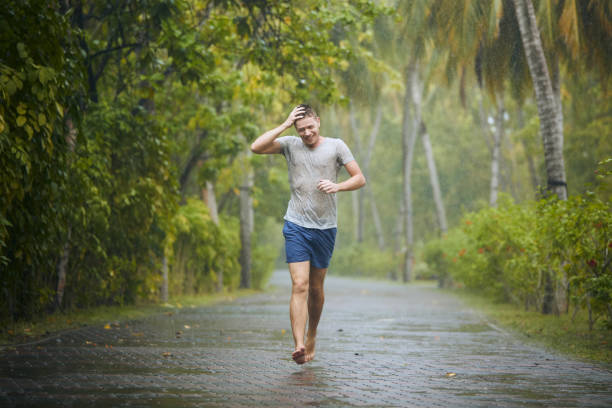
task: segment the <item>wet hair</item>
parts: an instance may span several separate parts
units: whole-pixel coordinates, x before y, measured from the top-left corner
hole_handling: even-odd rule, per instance
[[[299,104],[301,105],[297,106],[305,109],[303,118],[308,117],[314,117],[314,118],[318,117],[317,113],[316,112],[310,105],[306,104]]]

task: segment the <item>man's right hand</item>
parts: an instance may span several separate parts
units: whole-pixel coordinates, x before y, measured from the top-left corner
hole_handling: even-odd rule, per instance
[[[305,108],[300,106],[296,106],[289,115],[284,123],[285,128],[290,128],[295,122],[295,121],[300,119],[304,117]]]

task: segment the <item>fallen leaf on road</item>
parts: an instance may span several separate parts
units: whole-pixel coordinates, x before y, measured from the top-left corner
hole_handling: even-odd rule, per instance
[[[184,325],[184,328],[187,329],[191,329],[191,326],[189,325]]]
[[[104,327],[105,330],[110,330],[111,328],[110,324],[108,322]]]
[[[131,333],[132,336],[137,337],[141,337],[145,334],[141,332],[134,332],[136,333]]]
[[[452,372],[448,372],[447,374],[446,372],[446,377],[449,378],[455,377],[457,374]]]
[[[176,335],[180,335],[183,334],[183,331],[179,330],[177,332],[176,330]]]
[[[283,336],[286,332],[286,330],[284,329],[283,330],[282,328],[281,333]]]
[[[172,356],[172,353],[170,352],[166,352],[162,353],[163,358],[164,357],[168,357]]]

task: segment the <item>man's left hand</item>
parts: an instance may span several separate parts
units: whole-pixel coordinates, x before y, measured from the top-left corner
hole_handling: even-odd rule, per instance
[[[317,189],[325,193],[330,194],[337,193],[339,190],[339,185],[330,181],[331,180],[322,179],[324,180],[320,180],[317,186]]]

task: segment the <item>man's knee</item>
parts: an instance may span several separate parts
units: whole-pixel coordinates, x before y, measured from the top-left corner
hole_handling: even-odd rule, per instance
[[[298,294],[304,294],[308,292],[309,290],[309,280],[307,279],[302,278],[298,278],[293,280],[292,287],[292,292]]]

